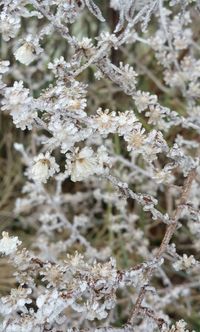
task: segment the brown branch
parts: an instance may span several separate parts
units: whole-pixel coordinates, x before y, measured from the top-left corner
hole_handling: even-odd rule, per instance
[[[194,168],[189,174],[183,186],[181,195],[180,202],[174,213],[174,215],[170,223],[167,227],[166,231],[161,244],[156,255],[155,254],[155,258],[160,259],[161,259],[163,255],[166,251],[170,241],[177,227],[179,218],[180,218],[182,210],[182,205],[186,204],[189,195],[193,180],[194,180],[196,175],[196,171]],[[128,323],[132,325],[136,317],[140,311],[142,307],[142,303],[146,293],[146,285],[142,287],[140,291],[133,310],[129,319]],[[150,282],[154,269],[155,268],[150,267],[147,272],[146,279],[147,277],[148,282]]]
[[[134,193],[128,186],[128,185],[117,178],[109,174],[105,176],[106,179],[110,181],[113,185],[113,186],[117,188],[126,199],[132,199],[134,200],[140,205],[144,208],[147,208],[143,211],[151,212],[151,213],[155,220],[157,220],[161,221],[166,224],[171,224],[169,217],[167,213],[165,215],[161,213],[158,209],[155,208],[156,203],[157,205],[157,200],[152,196],[148,194]]]

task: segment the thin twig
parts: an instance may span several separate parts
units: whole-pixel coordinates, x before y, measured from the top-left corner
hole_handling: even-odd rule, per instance
[[[172,219],[166,230],[165,234],[162,241],[157,253],[156,252],[155,258],[160,259],[161,259],[163,255],[166,251],[169,243],[177,227],[179,218],[180,218],[182,211],[182,205],[187,203],[187,200],[189,195],[193,180],[194,180],[196,175],[196,171],[194,168],[189,174],[183,186],[181,195],[180,202],[175,211]],[[146,293],[146,285],[142,286],[137,299],[133,310],[130,317],[129,322],[132,325],[136,317],[140,311],[141,306]],[[154,270],[151,266],[148,271],[146,276],[146,280],[150,281]]]

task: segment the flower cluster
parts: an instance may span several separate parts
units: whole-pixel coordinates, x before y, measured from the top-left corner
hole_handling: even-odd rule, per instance
[[[118,288],[123,288],[127,285],[136,285],[139,280],[142,269],[147,269],[148,265],[141,266],[137,269],[133,271],[119,272],[116,268],[116,262],[112,259],[104,263],[98,263],[94,261],[91,263],[85,261],[83,256],[77,252],[73,255],[67,254],[63,263],[56,264],[49,261],[42,261],[24,249],[18,251],[16,246],[21,244],[17,237],[13,238],[9,238],[8,234],[3,233],[3,237],[0,243],[2,252],[4,251],[9,257],[10,263],[17,269],[16,276],[20,286],[16,289],[12,289],[9,295],[2,297],[0,301],[0,314],[5,315],[5,319],[0,327],[9,331],[13,330],[11,329],[32,331],[33,329],[40,331],[45,327],[53,329],[57,327],[63,329],[68,320],[64,310],[70,308],[75,312],[84,314],[89,321],[96,319],[101,320],[107,317],[109,311],[114,307],[116,300],[116,292]],[[40,277],[40,285],[35,283],[36,279]],[[71,322],[75,323],[76,315],[75,315]],[[29,294],[34,294],[33,297]]]
[[[2,50],[0,64],[0,88],[2,117],[6,125],[11,117],[16,129],[12,127],[13,135],[7,132],[0,143],[2,157],[12,161],[10,143],[13,139],[13,154],[19,155],[15,166],[19,164],[23,184],[13,212],[3,210],[2,214],[14,220],[14,226],[2,223],[3,232],[0,241],[1,259],[11,266],[16,282],[9,291],[0,297],[0,330],[7,332],[40,332],[44,331],[61,332],[81,331],[120,332],[188,332],[196,323],[192,320],[193,305],[197,311],[192,295],[199,287],[199,263],[196,254],[200,248],[200,197],[199,118],[200,74],[198,16],[200,5],[199,0],[110,0],[105,2],[90,0],[24,0],[0,1],[0,31],[2,39]],[[2,183],[8,190],[0,198],[0,206],[4,208],[6,200],[12,199],[17,191],[20,174],[13,175],[10,165],[5,171]],[[27,241],[29,250],[20,248],[21,242],[14,233],[16,228],[32,240]],[[179,320],[174,322],[174,310]],[[188,329],[185,320],[190,316]],[[8,227],[14,236],[8,236]],[[174,235],[175,244],[169,244]]]

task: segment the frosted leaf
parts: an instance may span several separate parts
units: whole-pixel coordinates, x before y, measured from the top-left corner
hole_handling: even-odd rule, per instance
[[[98,18],[101,22],[105,22],[105,21],[104,17],[103,17],[101,12],[99,8],[93,1],[94,0],[84,0],[86,5],[91,13]]]

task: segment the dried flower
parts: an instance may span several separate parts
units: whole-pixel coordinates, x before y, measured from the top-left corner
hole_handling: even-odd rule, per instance
[[[190,269],[190,268],[195,266],[197,262],[196,261],[193,255],[190,255],[188,258],[187,254],[184,254],[183,257],[182,257],[174,263],[173,264],[174,269],[177,271],[182,270],[186,270]]]
[[[30,43],[26,42],[16,50],[14,54],[16,59],[17,60],[23,64],[28,65],[35,60],[35,49],[33,45]]]
[[[36,157],[34,158],[34,162],[33,167],[32,165],[28,171],[28,173],[29,177],[35,181],[41,183],[41,182],[46,183],[49,178],[49,177],[53,176],[54,173],[59,172],[59,167],[56,162],[54,157],[51,156],[49,152],[46,152],[46,154],[41,153]]]
[[[77,181],[81,181],[85,179],[94,174],[99,174],[103,173],[104,169],[104,162],[101,158],[102,154],[99,149],[99,154],[95,155],[94,151],[90,148],[86,147],[81,150],[77,149],[76,150],[74,155],[67,154],[67,164],[66,166],[67,170],[71,175],[71,179],[73,182]]]

